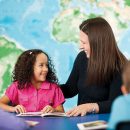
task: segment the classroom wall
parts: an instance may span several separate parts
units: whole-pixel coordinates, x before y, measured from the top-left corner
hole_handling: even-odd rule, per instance
[[[60,83],[65,83],[67,79],[72,68],[73,63],[76,56],[79,50],[78,51],[79,44],[78,40],[79,24],[85,19],[94,17],[99,16],[104,17],[111,25],[117,40],[120,50],[130,59],[130,19],[129,15],[130,9],[130,2],[127,0],[122,1],[118,0],[105,0],[107,1],[101,0],[0,0],[0,95],[2,95],[8,86],[11,82],[11,78],[12,70],[16,61],[17,57],[26,49],[39,48],[45,50],[50,56],[54,63],[58,78]],[[64,104],[66,110],[70,109],[71,107],[76,105],[77,96],[74,98],[69,100]]]

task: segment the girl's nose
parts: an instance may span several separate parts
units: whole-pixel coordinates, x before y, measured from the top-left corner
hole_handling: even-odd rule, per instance
[[[47,72],[48,71],[48,67],[44,66],[43,68],[44,69],[42,70]]]

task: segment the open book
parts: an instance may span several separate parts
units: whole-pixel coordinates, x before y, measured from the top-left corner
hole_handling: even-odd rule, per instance
[[[35,116],[48,117],[66,117],[68,116],[64,113],[58,112],[49,113],[35,112],[27,112],[25,113],[21,113],[16,115],[19,116]]]
[[[90,130],[99,129],[103,129],[107,128],[107,122],[103,120],[99,120],[95,121],[82,123],[78,123],[77,125],[80,130]]]

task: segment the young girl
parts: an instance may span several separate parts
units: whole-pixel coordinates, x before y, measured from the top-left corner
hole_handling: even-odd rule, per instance
[[[44,113],[53,112],[57,111],[58,112],[64,112],[64,110],[62,104],[63,104],[65,100],[63,95],[60,89],[56,84],[58,81],[54,72],[54,68],[47,54],[41,50],[37,49],[32,49],[34,50],[28,50],[22,53],[18,59],[13,72],[13,82],[7,89],[4,96],[0,99],[0,108],[10,112],[22,113],[27,112],[32,112],[41,111]],[[12,106],[7,105],[11,102]]]

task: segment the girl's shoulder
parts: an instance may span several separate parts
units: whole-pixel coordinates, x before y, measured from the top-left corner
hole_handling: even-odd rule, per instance
[[[18,88],[17,85],[18,87],[18,82],[16,81],[17,82],[12,82],[12,84],[8,87],[15,88],[17,89]]]
[[[42,84],[49,88],[58,88],[60,86],[57,84],[52,82],[46,81]]]
[[[13,82],[6,90],[6,93],[12,93],[13,94],[18,92],[18,86],[17,88],[18,84],[17,82]]]
[[[52,87],[57,88],[59,88],[59,85],[55,83],[50,83]]]

